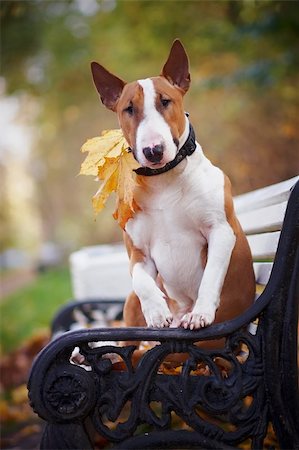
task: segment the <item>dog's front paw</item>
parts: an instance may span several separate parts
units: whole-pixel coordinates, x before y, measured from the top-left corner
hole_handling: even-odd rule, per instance
[[[156,302],[151,302],[149,306],[142,308],[145,319],[148,327],[155,327],[160,328],[169,327],[172,322],[173,317],[163,297],[160,302],[154,301]]]
[[[215,318],[215,311],[209,310],[199,310],[198,308],[194,308],[194,310],[190,313],[185,314],[182,318],[181,321],[181,327],[187,329],[189,328],[190,330],[202,328],[212,324]]]

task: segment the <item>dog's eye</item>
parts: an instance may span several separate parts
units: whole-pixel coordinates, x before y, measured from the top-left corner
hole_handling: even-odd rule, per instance
[[[126,108],[123,110],[131,116],[133,115],[134,111],[133,105],[131,104]]]
[[[164,108],[167,108],[168,106],[171,102],[171,100],[169,100],[171,99],[161,98],[161,103]]]

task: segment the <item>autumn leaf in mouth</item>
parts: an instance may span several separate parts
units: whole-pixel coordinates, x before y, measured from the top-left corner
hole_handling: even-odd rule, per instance
[[[129,147],[120,129],[103,131],[101,136],[90,139],[82,146],[81,150],[83,153],[88,152],[88,154],[81,166],[80,174],[96,176],[101,183],[99,189],[93,197],[92,202],[95,213],[98,214],[104,207],[108,198],[112,192],[116,192],[116,209],[113,215],[123,229],[126,223],[134,214],[139,208],[134,199],[134,192],[137,182],[137,176],[134,170],[139,167],[131,152],[128,151]]]

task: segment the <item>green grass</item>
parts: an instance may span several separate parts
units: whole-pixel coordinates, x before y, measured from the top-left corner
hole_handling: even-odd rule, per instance
[[[0,306],[1,338],[1,353],[7,353],[17,348],[28,339],[42,330],[49,329],[50,324],[53,317],[58,308],[69,300],[71,296],[71,288],[69,272],[67,268],[61,268],[59,269],[54,269],[41,275],[30,285],[3,299]]]

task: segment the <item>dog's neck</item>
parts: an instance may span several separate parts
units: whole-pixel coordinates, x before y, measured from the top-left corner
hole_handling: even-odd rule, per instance
[[[148,195],[150,194],[155,195],[172,185],[174,192],[182,185],[188,185],[191,178],[191,175],[194,170],[198,170],[202,163],[207,160],[199,143],[196,140],[196,149],[192,155],[185,158],[177,165],[172,169],[159,175],[153,176],[138,176],[138,186],[136,194],[141,195],[140,204],[144,201],[144,190]],[[185,129],[179,140],[180,145],[184,145],[189,135],[190,124],[188,119],[186,117],[186,124]]]

